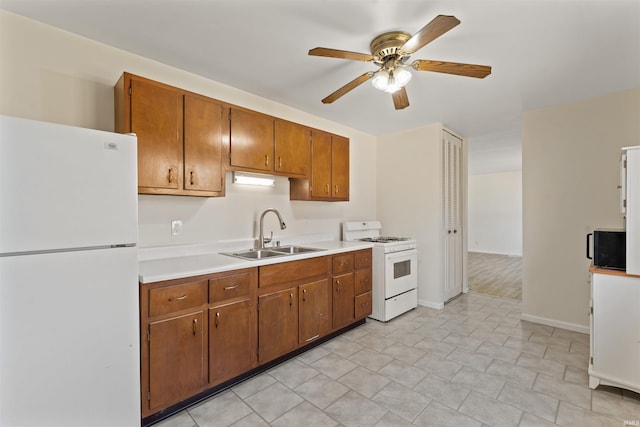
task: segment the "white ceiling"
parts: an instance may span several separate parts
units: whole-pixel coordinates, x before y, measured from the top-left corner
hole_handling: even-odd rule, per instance
[[[378,135],[438,122],[473,140],[483,141],[490,149],[519,142],[521,111],[581,99],[640,86],[640,0],[471,0],[467,1],[445,0],[96,0],[0,0],[1,8],[176,67],[372,134]],[[411,59],[431,59],[493,66],[493,73],[484,80],[429,72],[414,72],[407,89],[411,107],[400,111],[394,110],[391,96],[365,83],[332,104],[321,104],[321,99],[360,74],[375,69],[374,65],[363,62],[308,56],[306,51],[317,46],[369,53],[369,43],[376,35],[391,30],[402,30],[414,34],[438,14],[455,15],[462,23],[413,55]]]

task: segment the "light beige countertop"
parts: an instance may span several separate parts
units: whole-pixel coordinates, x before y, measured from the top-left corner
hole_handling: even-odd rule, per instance
[[[374,244],[363,242],[348,242],[332,240],[318,241],[286,242],[287,245],[291,244],[320,249],[322,251],[274,257],[258,260],[244,260],[219,253],[235,251],[252,247],[249,241],[242,243],[246,246],[213,243],[147,248],[139,248],[139,283],[148,283],[177,279],[238,269],[255,267],[334,254],[356,250],[372,248]]]

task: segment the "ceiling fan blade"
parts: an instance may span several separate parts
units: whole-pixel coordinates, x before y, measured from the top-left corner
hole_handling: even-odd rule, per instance
[[[323,104],[331,103],[371,78],[373,74],[372,72],[366,72],[343,86],[328,96],[321,100]]]
[[[308,54],[312,56],[317,56],[337,58],[341,59],[356,60],[367,62],[371,61],[373,58],[373,56],[369,54],[360,53],[334,49],[320,47],[316,47],[316,48],[309,50]]]
[[[421,71],[427,71],[451,74],[479,78],[483,78],[490,74],[491,74],[491,67],[489,66],[440,61],[422,60],[416,60],[411,64],[414,69]]]
[[[407,88],[403,87],[398,90],[392,93],[393,103],[394,101],[394,106],[396,110],[400,110],[405,108],[409,106],[409,102],[407,94],[406,89]]]
[[[417,51],[429,43],[461,23],[455,16],[438,15],[430,22],[408,40],[400,49],[405,54],[411,54]]]

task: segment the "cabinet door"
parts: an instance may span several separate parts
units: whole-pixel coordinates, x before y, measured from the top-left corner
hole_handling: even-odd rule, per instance
[[[307,177],[309,175],[310,163],[310,143],[311,133],[309,129],[301,125],[283,120],[275,119],[275,158],[274,171],[293,176]]]
[[[179,180],[182,162],[181,107],[181,97],[177,90],[151,82],[132,79],[130,89],[131,113],[131,131],[137,135],[138,143],[138,187],[177,189],[181,187]]]
[[[364,269],[356,270],[354,274],[355,284],[354,283],[355,291],[354,289],[355,295],[359,295],[371,291],[372,287],[372,272],[371,268],[366,268]]]
[[[251,304],[249,299],[243,300],[215,307],[209,309],[209,382],[218,383],[224,380],[232,378],[248,370],[252,367],[253,356],[256,348],[252,346],[252,336],[255,332],[255,324],[251,320]]]
[[[150,323],[148,332],[149,346],[149,382],[148,399],[150,411],[167,407],[199,392],[205,384],[205,356],[203,327],[204,313],[200,311],[169,319]]]
[[[635,147],[626,151],[627,156],[626,185],[626,207],[627,211],[626,216],[626,270],[627,274],[640,275],[640,148]]]
[[[340,136],[334,135],[332,137],[332,198],[336,199],[345,200],[349,200],[349,139]]]
[[[333,278],[333,329],[345,326],[353,321],[355,317],[354,308],[354,278],[353,273],[347,273]]]
[[[640,278],[602,274],[594,274],[592,287],[593,313],[593,328],[591,332],[593,348],[593,368],[595,375],[606,380],[640,389],[640,312],[638,308],[640,304]]]
[[[329,299],[329,279],[325,279],[299,286],[299,344],[303,345],[313,341],[323,336],[328,332],[330,319],[329,318],[330,308]]]
[[[339,255],[334,255],[332,258],[332,272],[334,276],[353,271],[354,263],[354,253],[352,252]]]
[[[291,351],[297,347],[298,337],[298,297],[296,288],[290,288],[284,290],[259,296],[258,301],[258,360],[260,363],[268,361]]]
[[[366,249],[364,250],[359,250],[354,253],[354,268],[357,269],[368,268],[370,269],[372,265],[372,249]]]
[[[231,108],[230,137],[230,162],[231,166],[267,171],[273,171],[274,123],[273,117]]]
[[[462,233],[463,235],[461,213],[462,209],[461,188],[461,166],[462,140],[444,131],[442,151],[443,156],[441,165],[443,186],[442,191],[444,250],[444,295],[446,300],[454,297],[462,292]]]
[[[312,153],[311,158],[312,164],[311,177],[311,197],[327,198],[331,197],[331,135],[327,133],[313,130],[312,135]]]
[[[223,108],[220,104],[201,98],[185,94],[184,99],[184,188],[188,190],[211,191],[217,192],[222,191],[222,167],[221,163],[222,141],[222,128]]]
[[[372,294],[369,290],[369,292],[364,293],[355,297],[355,318],[360,319],[372,314]]]

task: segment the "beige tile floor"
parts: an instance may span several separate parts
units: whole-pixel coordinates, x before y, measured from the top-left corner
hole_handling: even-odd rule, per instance
[[[365,324],[156,425],[163,427],[259,426],[543,426],[613,426],[638,425],[640,421],[640,395],[618,388],[601,386],[594,390],[588,389],[588,371],[589,335],[521,321],[521,302],[471,293],[452,300],[442,311],[419,307],[387,323],[370,320]]]

